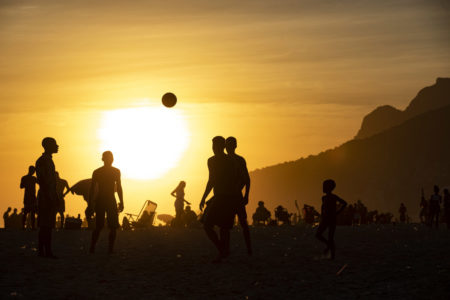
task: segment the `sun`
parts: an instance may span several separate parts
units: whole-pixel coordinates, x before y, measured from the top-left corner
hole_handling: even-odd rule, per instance
[[[121,169],[123,176],[127,178],[140,179],[156,179],[161,177],[172,168],[176,167],[184,152],[187,148],[189,141],[189,134],[187,124],[182,114],[179,110],[160,107],[139,107],[137,108],[121,109],[104,112],[98,133],[101,144],[100,149],[102,152],[108,150],[112,151],[114,155],[114,165]]]

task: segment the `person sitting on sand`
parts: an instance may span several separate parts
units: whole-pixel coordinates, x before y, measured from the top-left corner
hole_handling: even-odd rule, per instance
[[[183,219],[183,224],[187,227],[194,227],[196,222],[197,222],[197,216],[195,212],[193,211],[192,210],[190,206],[186,206],[186,209],[184,210]]]
[[[120,170],[112,166],[114,159],[111,151],[105,151],[102,156],[104,166],[97,169],[93,172],[90,190],[89,202],[87,210],[87,214],[90,218],[95,210],[96,218],[95,228],[92,234],[92,238],[90,248],[90,253],[94,253],[96,244],[98,240],[101,231],[105,223],[105,213],[107,216],[107,222],[110,230],[109,237],[108,253],[112,255],[116,236],[116,230],[120,227],[118,219],[118,212],[122,212],[124,208],[123,193],[121,182],[121,175]],[[115,195],[116,190],[119,197],[119,205],[117,206]],[[96,187],[98,187],[98,192],[95,200],[94,197]]]
[[[255,212],[252,217],[254,226],[255,225],[267,225],[270,219],[271,215],[270,211],[264,206],[264,202],[263,201],[259,201],[258,203],[258,207],[257,207]]]
[[[282,225],[291,225],[290,218],[292,214],[289,214],[288,212],[283,206],[279,205],[275,210],[275,217],[277,221],[277,223],[282,223]]]
[[[338,196],[332,193],[336,186],[334,180],[328,179],[323,182],[323,191],[325,194],[322,198],[322,209],[321,220],[316,233],[316,238],[323,242],[326,246],[325,253],[331,252],[331,259],[335,259],[335,250],[334,235],[336,227],[336,216],[344,209],[347,204],[347,202],[342,199]],[[323,232],[328,228],[328,240],[322,236]],[[339,203],[341,207],[337,211],[337,204]]]

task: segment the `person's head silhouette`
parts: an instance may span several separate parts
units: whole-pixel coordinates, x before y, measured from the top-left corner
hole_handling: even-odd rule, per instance
[[[264,206],[264,202],[263,201],[259,201],[258,204],[259,207],[263,207]]]
[[[219,154],[223,154],[224,153],[225,145],[225,138],[221,136],[217,136],[212,139],[212,144],[213,151],[215,155]]]
[[[60,172],[55,172],[56,178],[59,179],[60,178],[59,173]]]
[[[235,137],[234,137],[231,136],[226,139],[225,144],[226,150],[228,154],[234,154],[237,147],[237,141]]]
[[[180,181],[179,186],[183,188],[187,187],[186,186],[186,182],[184,181]]]
[[[323,192],[327,194],[331,193],[334,189],[336,186],[336,185],[335,181],[331,179],[328,179],[323,182]]]
[[[33,175],[35,172],[35,167],[33,166],[29,166],[28,173],[29,175]]]
[[[188,212],[191,211],[191,207],[189,206],[190,205],[186,206],[185,210]]]
[[[434,193],[437,194],[439,193],[439,188],[436,184],[434,187]]]
[[[114,160],[113,153],[110,151],[106,151],[104,152],[103,152],[102,156],[102,160],[106,166],[111,166]]]
[[[57,153],[59,149],[59,147],[57,144],[55,139],[50,137],[47,137],[42,140],[42,147],[44,148],[45,152],[50,154]]]

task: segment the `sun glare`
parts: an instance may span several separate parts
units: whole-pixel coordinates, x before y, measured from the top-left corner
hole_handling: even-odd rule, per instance
[[[138,179],[154,179],[162,177],[165,173],[176,166],[182,155],[188,146],[189,134],[186,122],[183,116],[179,110],[160,107],[141,107],[137,108],[123,109],[104,112],[101,125],[98,133],[101,141],[101,151],[109,150],[113,152],[115,161],[114,165],[120,168],[124,177]]]

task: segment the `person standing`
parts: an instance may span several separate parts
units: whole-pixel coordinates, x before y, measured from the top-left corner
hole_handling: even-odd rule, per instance
[[[35,171],[35,166],[29,166],[28,170],[28,174],[21,178],[20,188],[24,190],[24,199],[23,201],[24,205],[24,209],[22,219],[22,227],[25,228],[27,216],[30,215],[31,225],[32,229],[35,230],[35,217],[37,209],[37,205],[36,190],[37,179],[34,175]]]
[[[246,205],[247,205],[249,200],[250,182],[250,178],[245,159],[241,156],[236,154],[235,150],[237,147],[237,142],[236,138],[232,137],[228,137],[225,143],[226,151],[228,155],[232,160],[234,162],[237,173],[238,192],[237,193],[240,197],[238,204],[237,202],[236,212],[240,224],[243,231],[243,234],[247,249],[248,255],[252,255],[252,250],[249,227],[247,219]],[[245,186],[245,192],[243,197],[242,195],[242,191]]]
[[[202,220],[204,225],[204,229],[208,237],[215,246],[219,253],[216,259],[213,260],[213,263],[219,263],[221,260],[229,255],[230,230],[233,225],[234,217],[236,212],[235,208],[239,198],[236,194],[237,188],[236,176],[233,163],[229,157],[224,153],[225,145],[225,139],[221,136],[215,136],[212,141],[214,156],[210,157],[207,162],[209,173],[208,181],[200,203],[200,210],[203,211],[207,197],[212,190],[214,195],[208,202],[203,215]],[[214,229],[214,225],[220,227],[220,238],[217,234]]]
[[[406,223],[406,214],[407,210],[405,205],[403,204],[405,203],[401,203],[399,210],[400,218],[400,223]]]
[[[114,159],[111,151],[105,151],[102,156],[102,161],[104,162],[104,166],[97,169],[93,172],[88,206],[86,213],[89,218],[95,212],[96,218],[96,225],[92,235],[90,249],[90,253],[94,253],[96,244],[98,240],[101,231],[105,223],[105,215],[106,213],[108,226],[110,230],[109,236],[108,253],[112,255],[116,236],[116,230],[120,227],[118,219],[118,213],[123,211],[124,207],[123,196],[123,192],[121,182],[121,175],[120,170],[112,166]],[[115,195],[116,190],[119,197],[119,205],[117,206]],[[94,198],[96,188],[98,188],[97,196]]]
[[[444,189],[444,211],[445,219],[447,226],[448,229],[450,229],[450,194],[448,189]]]
[[[434,187],[434,194],[430,197],[429,204],[429,222],[431,229],[433,226],[433,220],[435,220],[436,228],[438,228],[439,222],[440,206],[442,201],[442,197],[439,193],[439,188],[436,184]]]
[[[55,172],[56,174],[56,186],[58,198],[58,203],[57,212],[60,216],[61,222],[61,227],[59,228],[63,229],[64,228],[64,224],[65,216],[64,218],[65,206],[65,201],[64,196],[69,192],[70,188],[68,182],[64,179],[60,178],[59,172]]]
[[[11,212],[12,208],[10,207],[8,207],[6,211],[5,211],[3,215],[4,223],[4,228],[7,229],[5,228],[10,228],[10,219],[9,221],[10,216],[9,213]]]
[[[336,186],[335,181],[331,179],[323,181],[323,191],[325,194],[322,198],[322,209],[321,220],[316,233],[316,238],[326,244],[326,248],[324,251],[325,254],[331,251],[331,259],[335,259],[335,248],[334,237],[336,226],[336,218],[339,213],[343,210],[348,203],[342,199],[338,196],[332,193],[332,192]],[[323,232],[328,228],[328,240],[322,236]],[[339,210],[337,210],[337,204],[338,202],[341,206]]]
[[[58,203],[58,199],[56,191],[56,182],[55,165],[52,159],[53,154],[58,153],[59,147],[54,138],[47,137],[42,140],[42,145],[45,151],[42,155],[36,162],[36,167],[37,181],[39,185],[39,189],[37,198],[38,202],[38,224],[39,228],[38,239],[38,255],[42,257],[56,258],[52,251],[52,230],[55,226],[56,210]]]
[[[176,198],[174,205],[175,206],[176,216],[174,222],[171,223],[180,226],[182,225],[182,218],[184,211],[184,203],[185,203],[189,205],[191,204],[189,202],[185,200],[184,195],[185,197],[185,192],[184,190],[186,186],[186,185],[185,181],[180,181],[180,182],[176,188],[171,192],[171,195]]]

